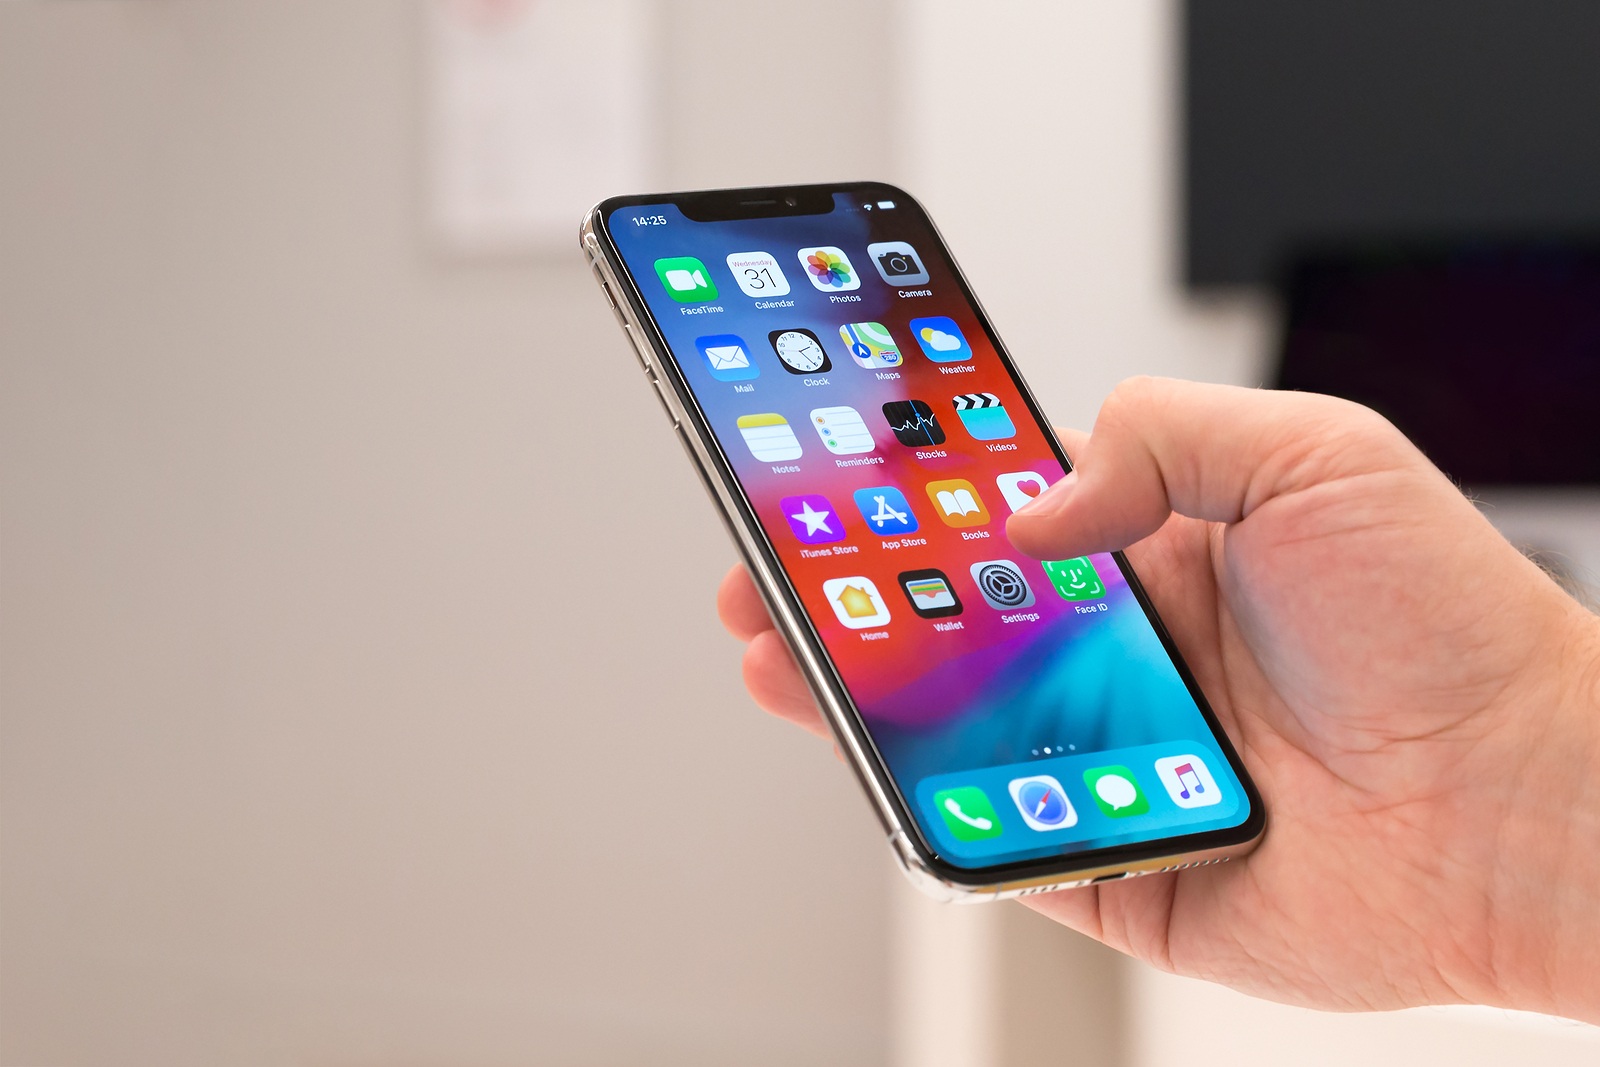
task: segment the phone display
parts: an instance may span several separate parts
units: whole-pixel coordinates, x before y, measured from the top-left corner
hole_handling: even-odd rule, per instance
[[[772,217],[697,219],[671,201],[603,204],[603,227],[703,420],[930,853],[953,869],[986,870],[1173,839],[1216,840],[1258,818],[1233,753],[1162,633],[1120,553],[1039,563],[1010,546],[1004,521],[1065,475],[1067,463],[919,205],[875,187],[834,191],[816,211]]]

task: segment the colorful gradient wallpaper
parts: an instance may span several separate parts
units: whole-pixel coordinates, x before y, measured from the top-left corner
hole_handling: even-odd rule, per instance
[[[841,193],[829,214],[716,222],[693,222],[670,204],[615,209],[607,221],[612,237],[933,852],[957,867],[978,868],[1241,825],[1249,815],[1249,801],[1118,565],[1110,554],[1043,565],[1015,551],[1005,536],[1005,518],[1065,473],[961,288],[938,239],[915,205],[877,206]]]

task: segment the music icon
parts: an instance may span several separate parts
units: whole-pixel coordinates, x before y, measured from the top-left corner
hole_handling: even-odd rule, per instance
[[[1155,762],[1155,770],[1173,802],[1182,808],[1195,808],[1219,804],[1222,798],[1220,790],[1205,763],[1199,756],[1190,754],[1161,758]]]

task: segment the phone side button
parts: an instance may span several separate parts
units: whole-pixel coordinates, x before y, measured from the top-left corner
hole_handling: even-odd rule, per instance
[[[654,371],[646,349],[629,324],[623,322],[623,329],[632,347],[644,370],[653,377]]]
[[[597,281],[603,292],[617,321],[626,329],[628,324],[622,313],[618,302],[598,264],[591,261],[591,265]]]
[[[662,405],[675,427],[681,431],[681,423],[670,399],[660,380],[652,372],[649,377],[650,383]]]

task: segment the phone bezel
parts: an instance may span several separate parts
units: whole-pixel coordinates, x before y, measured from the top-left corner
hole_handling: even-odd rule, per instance
[[[921,203],[901,188],[875,181],[779,187],[758,187],[610,197],[594,207],[585,222],[618,285],[613,299],[624,301],[655,357],[656,382],[668,384],[678,404],[673,416],[681,433],[693,432],[715,471],[700,470],[703,478],[715,477],[727,492],[706,485],[724,513],[730,504],[738,513],[724,516],[740,550],[760,552],[763,571],[776,577],[777,588],[768,588],[758,575],[755,583],[771,609],[773,595],[782,597],[789,616],[800,622],[785,638],[804,642],[809,656],[796,657],[821,704],[829,697],[846,715],[824,715],[833,730],[848,729],[855,744],[841,746],[859,757],[850,761],[865,789],[893,810],[879,812],[892,836],[898,832],[929,871],[950,885],[976,891],[1004,884],[1068,881],[1073,874],[1114,869],[1141,870],[1165,860],[1231,854],[1251,845],[1265,829],[1265,814],[1258,789],[1123,552],[1112,555],[1246,794],[1249,814],[1238,826],[980,867],[960,866],[946,861],[929,842],[881,753],[790,579],[768,533],[754,511],[681,366],[612,237],[609,218],[620,209],[671,204],[693,222],[832,214],[836,194],[895,200],[898,211],[915,210],[939,244],[958,287],[1063,469],[1071,470],[1071,462],[933,220]],[[803,668],[808,661],[822,665],[821,678]],[[772,611],[783,632],[783,612]],[[740,538],[735,522],[750,536]]]

